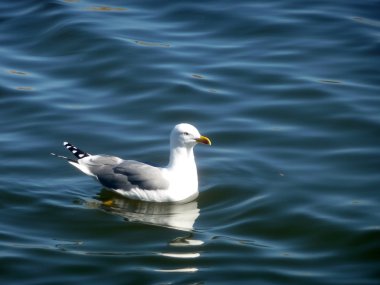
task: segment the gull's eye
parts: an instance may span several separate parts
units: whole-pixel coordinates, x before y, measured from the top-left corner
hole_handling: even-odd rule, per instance
[[[182,133],[187,136],[190,134],[187,132]]]

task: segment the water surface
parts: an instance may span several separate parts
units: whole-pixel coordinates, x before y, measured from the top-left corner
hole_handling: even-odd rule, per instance
[[[127,1],[92,1],[88,0],[24,1],[0,2],[0,147],[1,151],[0,182],[0,241],[1,251],[0,282],[4,284],[332,284],[379,284],[380,193],[380,169],[379,28],[378,1],[320,1],[313,3],[294,1]],[[196,151],[200,180],[200,197],[187,205],[158,205],[128,201],[112,194],[62,161],[50,156],[49,152],[66,153],[61,142],[67,140],[92,153],[105,153],[161,165],[168,163],[168,138],[171,127],[180,122],[191,122],[214,141],[212,148],[197,146]]]

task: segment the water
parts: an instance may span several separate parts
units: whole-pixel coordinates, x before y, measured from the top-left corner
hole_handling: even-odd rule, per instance
[[[0,284],[380,284],[380,255],[379,172],[380,168],[379,29],[379,1],[316,1],[312,3],[296,1],[83,1],[20,1],[0,2],[0,147],[1,151]],[[214,142],[212,147],[197,146],[196,151],[200,180],[200,197],[192,203],[174,206],[137,203],[122,199],[104,190],[94,181],[49,154],[50,152],[65,153],[61,143],[67,139],[90,153],[106,153],[162,165],[168,161],[168,138],[171,128],[180,121],[193,123]]]

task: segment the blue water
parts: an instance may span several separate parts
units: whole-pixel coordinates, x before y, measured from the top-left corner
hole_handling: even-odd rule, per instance
[[[380,41],[379,1],[153,1],[20,0],[0,2],[0,249],[0,284],[351,284],[380,284],[380,251],[380,131]],[[50,152],[66,154],[61,141],[69,140],[90,153],[105,153],[161,165],[168,163],[168,136],[173,126],[181,122],[190,122],[213,141],[213,147],[197,146],[196,153],[200,182],[200,195],[196,201],[183,205],[165,205],[133,202],[112,194],[62,161],[50,156]]]

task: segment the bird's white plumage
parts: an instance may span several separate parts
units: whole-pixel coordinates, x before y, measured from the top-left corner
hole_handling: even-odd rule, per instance
[[[104,186],[122,195],[131,199],[154,202],[173,202],[188,201],[194,199],[198,196],[198,180],[197,169],[194,157],[193,148],[199,142],[210,145],[211,141],[207,138],[200,135],[199,131],[193,126],[189,124],[183,123],[175,126],[172,131],[170,137],[170,158],[167,167],[159,168],[135,161],[122,159],[114,156],[96,155],[91,155],[80,150],[65,141],[64,146],[73,153],[78,159],[78,161],[69,160],[68,162],[86,174],[94,177]]]

